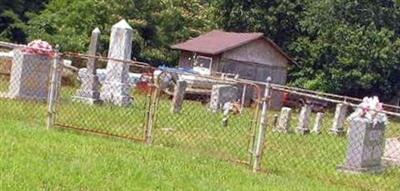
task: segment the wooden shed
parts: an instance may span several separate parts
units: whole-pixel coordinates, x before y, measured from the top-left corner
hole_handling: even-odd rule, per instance
[[[280,84],[285,84],[287,79],[287,71],[289,66],[293,63],[292,59],[273,42],[269,39],[264,37],[263,33],[238,33],[215,30],[182,43],[171,46],[171,48],[181,51],[179,62],[179,67],[190,67],[211,75],[220,75],[221,73],[238,74],[240,78],[258,81],[265,82],[268,76],[272,77],[272,82]],[[281,95],[273,92],[273,99],[272,104],[275,109],[281,107]]]

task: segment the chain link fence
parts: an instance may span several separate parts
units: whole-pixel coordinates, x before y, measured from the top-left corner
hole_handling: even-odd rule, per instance
[[[147,111],[150,103],[150,92],[152,89],[150,84],[144,85],[152,79],[146,79],[146,73],[151,73],[151,68],[145,65],[135,64],[131,61],[121,61],[86,55],[68,54],[63,54],[62,58],[71,61],[75,66],[65,67],[63,73],[63,78],[60,89],[60,94],[56,100],[55,111],[55,127],[71,129],[95,133],[110,136],[124,138],[143,142],[148,115]],[[126,73],[124,76],[117,73],[118,68]],[[108,69],[106,64],[111,64]],[[76,66],[80,68],[73,68]]]
[[[180,150],[244,164],[256,171],[264,172],[270,175],[279,175],[301,180],[306,178],[327,184],[343,185],[343,189],[366,190],[398,190],[400,186],[400,115],[398,106],[385,105],[377,113],[386,115],[389,123],[371,123],[365,120],[365,116],[348,119],[349,115],[355,111],[365,112],[374,110],[359,106],[362,100],[267,83],[258,84],[248,80],[233,78],[222,75],[212,77],[196,74],[191,71],[163,67],[155,68],[145,63],[107,58],[91,55],[71,53],[33,54],[25,51],[22,47],[0,48],[0,100],[1,118],[12,123],[23,121],[34,127],[48,127],[102,135],[115,138],[122,138],[149,144],[175,148]],[[281,111],[270,107],[271,96],[283,95]]]
[[[54,124],[49,125],[64,129],[70,129],[121,138],[125,138],[150,144],[176,148],[187,151],[204,154],[217,158],[250,165],[252,157],[252,146],[256,132],[259,95],[259,87],[253,84],[248,84],[232,79],[206,77],[190,72],[168,68],[157,69],[145,64],[132,61],[126,61],[79,54],[63,53],[61,60],[70,60],[74,66],[63,65],[62,79],[59,87],[55,86],[58,95],[54,104],[53,116]],[[247,90],[242,91],[245,85]],[[249,107],[252,102],[254,107]]]
[[[400,113],[388,111],[388,110],[397,111],[397,106],[383,105],[383,110],[375,111],[375,116],[386,115],[388,119],[388,124],[380,123],[372,123],[366,119],[369,114],[362,114],[369,111],[374,114],[374,109],[358,105],[362,101],[358,99],[325,94],[286,86],[273,85],[271,89],[286,94],[286,100],[282,101],[285,106],[280,110],[268,110],[269,126],[266,133],[264,156],[262,166],[268,173],[288,176],[295,179],[312,178],[326,184],[342,185],[343,189],[366,190],[400,190],[400,125],[399,121]],[[287,103],[291,101],[298,102],[298,105]],[[349,117],[354,112],[360,112],[360,115],[353,115]]]
[[[26,53],[23,48],[15,48],[4,46],[0,46],[0,95],[1,117],[5,122],[10,121],[24,121],[29,122],[29,127],[42,127],[46,124],[44,119],[46,119],[48,89],[50,81],[50,76],[53,60],[51,55],[34,55]]]
[[[249,165],[251,161],[253,140],[256,134],[255,130],[257,123],[258,107],[256,103],[260,100],[259,93],[259,87],[232,79],[228,80],[220,78],[215,78],[197,75],[186,72],[178,71],[170,71],[174,69],[164,69],[159,76],[157,99],[153,133],[153,144],[167,146],[181,149],[189,151],[195,151],[226,160],[237,162]],[[255,107],[249,107],[252,102]],[[243,90],[245,85],[248,90]]]

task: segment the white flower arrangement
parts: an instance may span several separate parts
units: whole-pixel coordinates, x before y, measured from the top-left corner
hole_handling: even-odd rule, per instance
[[[382,103],[380,103],[378,98],[379,97],[376,96],[372,97],[364,97],[363,100],[358,106],[355,110],[346,120],[350,121],[356,118],[360,117],[368,119],[369,121],[370,122],[374,124],[379,123],[384,123],[386,127],[388,123],[388,119],[385,113],[382,113],[383,109]]]

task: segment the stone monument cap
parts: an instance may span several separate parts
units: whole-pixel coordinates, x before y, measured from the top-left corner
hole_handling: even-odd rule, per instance
[[[125,19],[120,20],[119,22],[112,26],[112,28],[120,28],[124,29],[133,30],[131,26],[129,25]]]
[[[101,32],[99,28],[97,26],[92,32],[92,33],[96,33],[100,34]]]

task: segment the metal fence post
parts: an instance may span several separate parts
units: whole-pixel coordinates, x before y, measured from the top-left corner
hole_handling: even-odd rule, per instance
[[[256,143],[253,154],[253,159],[254,159],[252,171],[255,172],[259,171],[261,168],[261,164],[263,149],[265,138],[265,133],[267,125],[267,112],[269,105],[271,86],[270,81],[271,83],[271,78],[269,77],[268,76],[263,99],[262,111],[261,112],[260,123],[256,141]]]
[[[53,59],[52,67],[50,75],[50,84],[48,98],[48,106],[47,125],[47,129],[48,129],[52,128],[55,122],[56,113],[55,110],[56,101],[58,93],[57,91],[59,90],[58,86],[58,82],[60,79],[58,76],[59,72],[58,69],[60,62],[60,57],[57,50],[56,49]]]
[[[160,91],[159,87],[155,86],[152,92],[152,93],[149,106],[148,109],[148,113],[146,126],[145,133],[145,144],[151,144],[153,140],[152,133],[153,133],[152,131],[156,118],[156,110],[158,106],[159,97]]]

